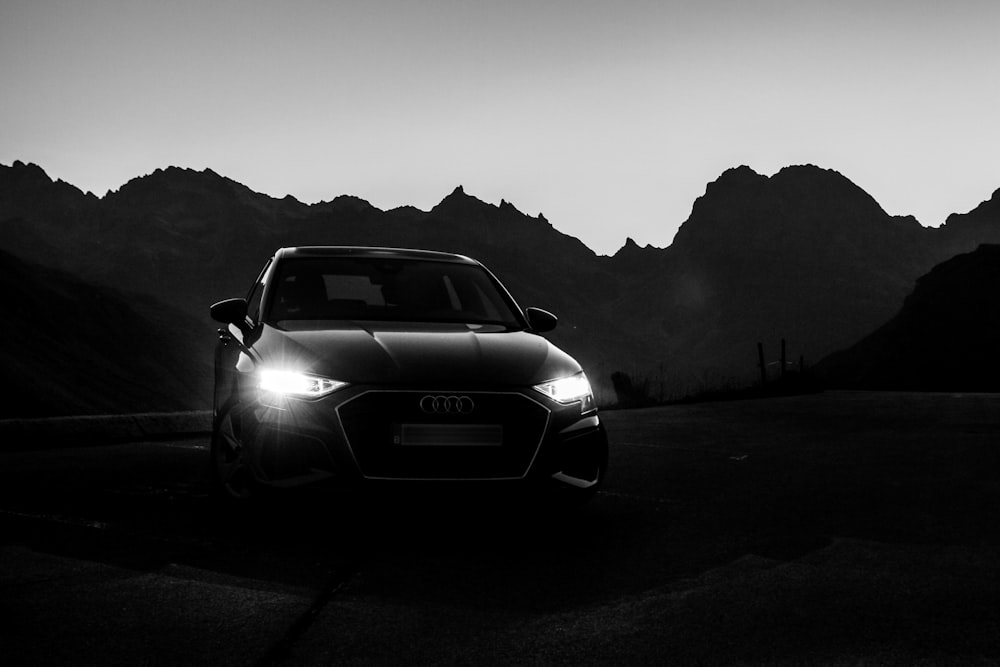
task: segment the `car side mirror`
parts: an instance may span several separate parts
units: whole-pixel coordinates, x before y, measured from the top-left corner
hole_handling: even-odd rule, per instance
[[[558,319],[555,315],[547,311],[533,307],[529,307],[525,309],[525,313],[529,326],[532,331],[540,333],[550,331],[556,327]]]
[[[210,308],[210,313],[212,318],[217,321],[226,324],[243,324],[247,315],[248,309],[247,301],[243,298],[232,298],[215,303]]]

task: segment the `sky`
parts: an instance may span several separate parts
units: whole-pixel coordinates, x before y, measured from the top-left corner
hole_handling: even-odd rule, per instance
[[[707,185],[727,169],[744,164],[767,176],[791,164],[812,164],[839,171],[870,194],[892,215],[914,215],[925,226],[941,225],[949,213],[970,211],[1000,186],[1000,2],[993,0],[858,0],[530,1],[433,0],[295,1],[0,0],[0,164],[34,161],[54,177],[101,196],[135,177],[169,166],[213,170],[262,193],[314,203],[350,193],[384,209],[410,204],[427,211],[459,185],[469,194],[496,205],[504,198],[529,215],[543,214],[556,229],[580,239],[598,254],[613,254],[630,237],[641,245],[668,246]]]

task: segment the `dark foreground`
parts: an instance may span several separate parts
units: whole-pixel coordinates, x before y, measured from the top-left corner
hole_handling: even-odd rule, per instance
[[[374,499],[315,492],[287,498],[265,511],[245,515],[216,510],[207,498],[203,439],[0,454],[0,648],[3,664],[167,664],[517,663],[830,664],[997,663],[1000,651],[1000,395],[830,393],[821,395],[604,413],[612,443],[613,472],[604,491],[585,509],[566,515],[458,499]]]

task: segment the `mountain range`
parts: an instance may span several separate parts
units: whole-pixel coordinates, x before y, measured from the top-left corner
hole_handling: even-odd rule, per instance
[[[460,252],[480,259],[498,275],[522,306],[534,305],[556,312],[561,322],[550,338],[582,360],[605,403],[614,400],[610,377],[616,371],[649,380],[660,398],[678,397],[722,385],[746,383],[755,377],[758,341],[775,360],[781,339],[787,340],[789,357],[811,364],[862,339],[895,316],[918,279],[937,265],[986,243],[1000,243],[1000,190],[966,214],[952,214],[940,228],[922,227],[914,218],[888,215],[868,193],[837,172],[809,165],[789,167],[767,178],[744,166],[726,171],[706,188],[668,248],[640,247],[629,239],[613,257],[598,256],[578,240],[555,229],[543,216],[526,216],[509,203],[487,204],[458,187],[428,212],[408,207],[384,211],[349,195],[314,204],[265,196],[210,170],[164,169],[132,180],[101,198],[51,178],[37,165],[18,162],[0,168],[0,257],[11,287],[35,302],[52,304],[47,320],[28,308],[8,323],[38,337],[5,338],[54,379],[72,363],[70,354],[51,356],[50,349],[72,350],[81,331],[104,344],[90,359],[126,354],[156,360],[156,368],[132,368],[130,382],[152,384],[173,398],[133,392],[123,410],[210,406],[210,372],[215,327],[206,313],[211,302],[244,294],[266,258],[279,246],[313,244],[402,246]],[[128,326],[93,308],[78,310],[52,294],[92,292],[130,312]],[[116,398],[100,405],[68,404],[65,410],[113,410]]]

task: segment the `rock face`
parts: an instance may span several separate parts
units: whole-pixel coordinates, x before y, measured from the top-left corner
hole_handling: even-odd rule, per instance
[[[852,388],[953,391],[1000,391],[1000,245],[982,245],[974,252],[957,256],[935,267],[931,272],[920,278],[898,314],[887,323],[852,347],[826,358],[816,369],[832,385]]]
[[[40,167],[18,163],[0,169],[0,249],[38,266],[59,270],[86,284],[150,296],[188,319],[162,322],[163,330],[198,330],[197,356],[210,365],[214,328],[206,309],[215,300],[244,294],[263,263],[278,246],[311,244],[400,246],[460,252],[480,259],[506,284],[521,305],[544,307],[560,316],[560,325],[550,336],[585,364],[605,398],[613,400],[610,375],[617,370],[646,380],[667,398],[755,378],[756,344],[762,341],[772,361],[782,338],[787,339],[789,357],[811,363],[862,338],[892,317],[918,277],[956,254],[973,251],[980,243],[1000,243],[999,194],[967,214],[950,216],[942,229],[922,228],[913,218],[889,216],[866,192],[839,173],[812,166],[789,167],[768,178],[744,166],[724,172],[695,203],[671,246],[663,249],[628,243],[613,257],[598,257],[577,239],[559,232],[544,218],[525,215],[509,202],[491,206],[458,187],[429,212],[406,206],[385,212],[356,197],[342,196],[312,205],[260,194],[214,172],[169,168],[135,179],[101,199],[61,182],[53,182]]]

